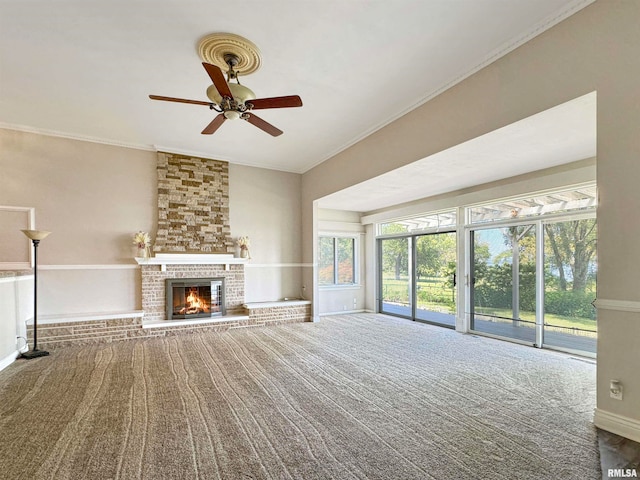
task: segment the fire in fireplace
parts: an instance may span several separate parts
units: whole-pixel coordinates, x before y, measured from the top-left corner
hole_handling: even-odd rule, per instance
[[[224,286],[224,277],[219,278],[181,279],[166,279],[166,311],[168,320],[177,319],[205,318],[225,315]]]

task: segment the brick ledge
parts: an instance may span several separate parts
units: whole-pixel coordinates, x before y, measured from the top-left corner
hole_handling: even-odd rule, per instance
[[[308,300],[284,300],[282,301],[258,302],[247,303],[243,304],[243,307],[249,310],[254,309],[264,308],[285,307],[308,305],[312,302]]]
[[[133,318],[139,318],[143,317],[144,313],[142,310],[136,310],[134,311],[102,312],[88,313],[61,314],[41,315],[38,316],[38,325],[46,325],[63,323],[84,322]],[[30,318],[27,324],[32,324],[34,319]]]
[[[148,322],[143,322],[142,327],[143,329],[158,328],[167,328],[169,327],[195,325],[194,326],[207,324],[222,323],[236,321],[249,321],[249,315],[227,315],[223,316],[208,318],[203,318],[179,320],[164,320]]]

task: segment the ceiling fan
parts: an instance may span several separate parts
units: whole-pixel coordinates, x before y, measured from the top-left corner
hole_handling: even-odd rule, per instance
[[[302,107],[302,99],[296,95],[257,99],[252,90],[240,84],[238,77],[239,72],[234,70],[239,61],[237,56],[231,53],[223,55],[228,68],[226,80],[221,68],[209,63],[203,62],[204,67],[213,83],[206,92],[210,102],[154,95],[149,95],[149,99],[209,106],[210,109],[220,112],[201,133],[206,134],[212,134],[227,120],[243,119],[274,137],[280,135],[284,132],[254,114],[252,110],[278,108]],[[229,83],[234,79],[237,83]]]

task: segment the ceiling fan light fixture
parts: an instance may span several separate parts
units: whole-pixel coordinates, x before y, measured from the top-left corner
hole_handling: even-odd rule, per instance
[[[240,118],[241,114],[241,113],[235,110],[228,110],[223,113],[223,114],[226,119],[230,120],[234,120]]]
[[[243,105],[246,101],[255,99],[256,97],[255,93],[249,88],[239,84],[231,83],[228,85],[234,98],[239,105]],[[219,93],[215,86],[216,85],[211,84],[207,89],[206,94],[210,100],[218,105],[220,105],[222,101],[222,97]]]
[[[240,84],[238,77],[240,71],[244,75],[256,70],[260,63],[260,58],[256,48],[253,44],[238,45],[238,41],[226,43],[220,40],[220,34],[215,34],[201,41],[201,54],[210,47],[209,43],[217,45],[209,50],[215,50],[216,61],[205,59],[206,55],[202,55],[204,60],[202,64],[213,84],[208,87],[206,93],[211,102],[154,95],[149,95],[150,99],[207,106],[218,113],[201,133],[205,135],[212,135],[227,120],[242,119],[270,135],[275,137],[280,135],[284,132],[254,114],[253,110],[280,108],[302,107],[302,101],[298,95],[293,95],[265,98],[257,98],[252,90]],[[255,62],[246,62],[246,56],[242,55],[242,47],[250,47],[251,53]],[[230,83],[233,79],[237,83]],[[247,54],[247,48],[243,51]],[[234,40],[240,38],[235,36]]]

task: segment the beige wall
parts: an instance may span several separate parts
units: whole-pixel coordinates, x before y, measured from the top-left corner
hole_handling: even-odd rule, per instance
[[[156,152],[121,147],[0,129],[0,205],[34,207],[37,228],[54,232],[41,243],[39,251],[39,315],[78,314],[129,311],[141,308],[139,267],[133,259],[132,234],[139,230],[148,231],[154,239],[157,220]],[[230,166],[230,220],[232,236],[249,235],[252,241],[252,265],[247,268],[247,301],[266,301],[299,294],[301,278],[300,175],[250,167]]]
[[[299,297],[301,288],[301,208],[300,201],[301,175],[265,169],[229,164],[230,221],[231,235],[234,240],[241,236],[249,236],[251,243],[250,253],[252,258],[245,268],[245,302],[273,301],[286,297]]]
[[[367,252],[365,238],[365,228],[360,221],[360,213],[351,211],[341,211],[330,209],[319,209],[317,217],[319,234],[329,236],[352,235],[356,236],[356,285],[350,286],[328,286],[319,288],[318,303],[318,315],[359,311],[365,310],[365,295],[368,287],[366,270],[367,260]]]
[[[640,302],[640,259],[635,253],[640,227],[631,214],[640,208],[637,180],[640,175],[640,136],[636,134],[640,119],[640,89],[636,86],[640,73],[640,28],[640,2],[633,0],[599,0],[405,116],[303,175],[303,259],[308,262],[313,262],[314,200],[328,194],[443,150],[592,91],[597,91],[598,104],[597,133],[597,179],[599,194],[599,259],[598,298],[616,301]],[[598,378],[598,409],[616,414],[631,423],[640,421],[640,377],[629,375],[629,365],[640,367],[640,349],[625,348],[611,332],[622,329],[626,338],[640,338],[640,317],[614,309],[599,309]],[[614,375],[628,386],[623,402],[610,399],[607,394],[609,380]],[[313,276],[308,272],[303,281],[312,282]]]
[[[42,264],[98,264],[131,263],[132,248],[130,237],[137,230],[152,231],[156,223],[156,153],[8,130],[0,130],[0,169],[1,173],[0,205],[16,205],[36,208],[36,227],[54,232],[41,245],[38,258]]]
[[[156,223],[156,153],[119,147],[8,130],[0,130],[0,169],[1,173],[0,205],[35,207],[35,228],[53,231],[39,246],[39,315],[135,310],[140,308],[139,283],[139,272],[133,260],[132,233],[141,230],[153,233]]]

